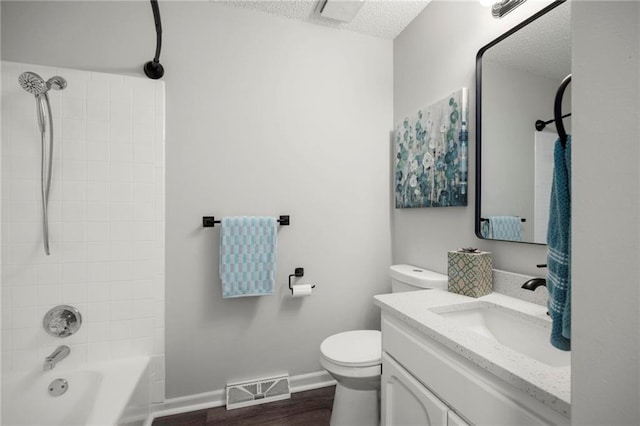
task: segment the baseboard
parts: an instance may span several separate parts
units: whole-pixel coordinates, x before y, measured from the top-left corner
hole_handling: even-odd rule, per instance
[[[224,406],[226,403],[225,389],[193,395],[169,399],[160,404],[153,404],[150,409],[150,414],[143,426],[151,426],[152,422],[156,418],[200,410]],[[335,385],[336,381],[325,370],[290,377],[290,389],[291,393],[301,392]]]
[[[309,373],[290,377],[290,387],[291,393],[301,392],[335,385],[336,383],[335,379],[326,371],[322,370],[317,372]]]

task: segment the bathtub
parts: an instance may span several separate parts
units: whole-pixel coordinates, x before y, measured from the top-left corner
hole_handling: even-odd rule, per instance
[[[148,388],[148,375],[149,357],[135,357],[93,364],[85,364],[80,367],[64,366],[64,359],[54,369],[44,372],[40,369],[29,372],[2,374],[2,426],[22,425],[58,425],[62,426],[81,425],[115,425],[133,422],[124,421],[125,411],[130,410],[133,403]],[[68,384],[66,393],[56,397],[49,395],[49,385],[58,378],[65,379]]]

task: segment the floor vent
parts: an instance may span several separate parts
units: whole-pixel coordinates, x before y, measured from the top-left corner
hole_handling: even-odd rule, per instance
[[[228,410],[276,401],[290,398],[290,392],[289,375],[275,377],[247,382],[226,385],[226,407]]]

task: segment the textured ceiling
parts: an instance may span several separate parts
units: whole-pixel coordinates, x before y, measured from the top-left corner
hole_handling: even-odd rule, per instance
[[[571,44],[570,21],[570,2],[566,2],[510,36],[489,49],[483,56],[483,61],[487,60],[495,62],[538,75],[560,79],[571,73]]]
[[[319,16],[319,9],[325,0],[299,0],[295,1],[287,0],[211,0],[220,3],[261,11],[302,21],[356,32],[386,39],[394,39],[426,6],[430,0],[365,0],[362,7],[354,19],[348,23],[343,23]]]

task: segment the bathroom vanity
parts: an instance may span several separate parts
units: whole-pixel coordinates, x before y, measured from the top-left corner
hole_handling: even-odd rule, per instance
[[[545,307],[495,293],[476,299],[437,290],[420,291],[375,296],[375,302],[382,310],[382,396],[381,425],[410,425],[414,424],[459,426],[471,424],[500,425],[570,425],[570,354],[551,347],[546,332],[550,326]]]

